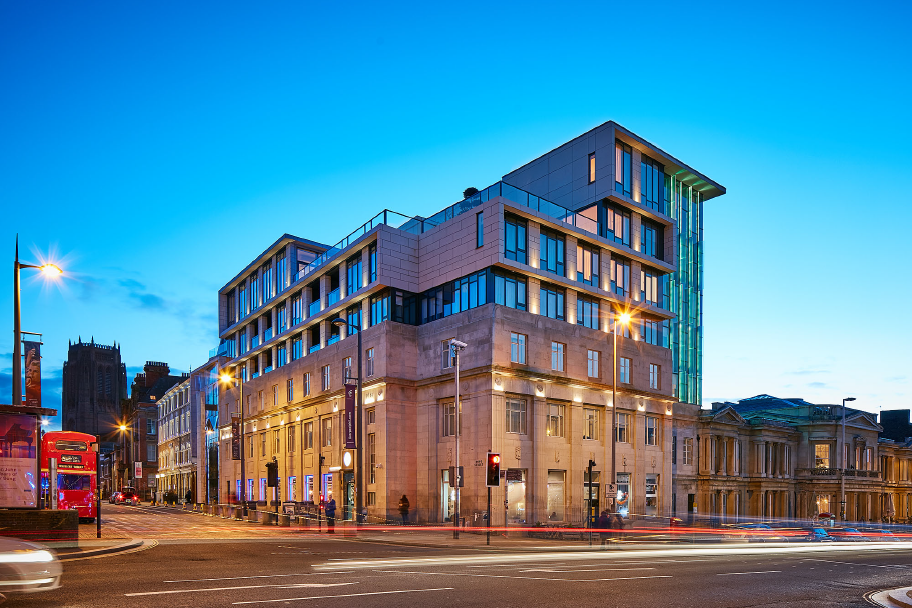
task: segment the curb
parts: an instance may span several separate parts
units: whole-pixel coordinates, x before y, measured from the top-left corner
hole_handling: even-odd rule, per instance
[[[879,605],[888,608],[908,608],[912,607],[912,587],[905,587],[895,589],[882,591],[873,593],[868,596],[870,600]]]
[[[130,551],[142,547],[146,542],[142,539],[134,539],[130,541],[119,545],[64,554],[58,554],[59,561],[67,561],[85,558],[94,557],[117,554]]]

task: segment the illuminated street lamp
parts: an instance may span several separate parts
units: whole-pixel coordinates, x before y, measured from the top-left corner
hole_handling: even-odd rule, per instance
[[[627,327],[631,320],[631,315],[625,312],[615,317],[613,328],[613,369],[612,400],[611,449],[611,470],[610,477],[608,481],[609,487],[614,487],[616,483],[616,453],[617,431],[616,427],[617,423],[618,410],[616,401],[617,387],[618,364],[617,351],[618,327],[619,323]],[[612,505],[615,505],[617,501],[617,488],[612,497]],[[590,501],[588,516],[591,520],[592,515],[591,510],[592,506]],[[591,488],[593,481],[590,477],[589,482]]]
[[[18,245],[18,236],[17,234],[15,250],[14,271],[14,340],[13,363],[12,406],[20,406],[22,402],[21,338],[20,286],[20,269],[25,268],[37,269],[47,278],[56,278],[62,275],[62,270],[54,264],[50,263],[42,265],[27,264],[19,262]]]
[[[240,419],[240,435],[239,439],[240,447],[240,457],[241,471],[240,498],[242,505],[243,516],[247,517],[248,513],[247,508],[246,493],[245,452],[244,433],[245,429],[244,420],[243,379],[239,377],[234,377],[226,372],[220,375],[219,379],[223,384],[228,385],[235,383],[239,390],[239,399],[238,399]]]
[[[127,459],[126,446],[126,431],[128,430],[128,426],[122,423],[117,427],[121,432],[122,441],[121,464],[119,468],[122,472],[121,489],[126,488],[127,472],[128,467],[126,463]]]

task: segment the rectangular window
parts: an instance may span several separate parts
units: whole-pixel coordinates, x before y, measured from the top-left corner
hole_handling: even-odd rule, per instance
[[[157,446],[154,444],[147,444],[147,462],[155,462],[157,459]]]
[[[650,363],[649,366],[649,385],[651,389],[658,390],[660,385],[660,368],[658,365]]]
[[[295,433],[296,429],[294,425],[289,425],[287,428],[287,436],[286,440],[289,452],[295,452]]]
[[[273,431],[273,447],[274,449],[273,454],[277,454],[281,452],[280,447],[280,431],[277,429]]]
[[[366,422],[368,425],[375,424],[376,420],[376,412],[375,408],[370,408],[366,410]]]
[[[552,370],[561,372],[565,371],[565,366],[564,357],[566,348],[564,344],[552,341],[551,346]]]
[[[546,430],[546,435],[553,437],[564,437],[564,428],[565,406],[561,404],[548,403],[549,411]]]
[[[347,318],[349,335],[353,335],[362,329],[362,309],[360,303],[357,303],[347,309],[346,314]]]
[[[625,297],[629,297],[630,283],[630,265],[629,261],[612,257],[610,264],[611,272],[611,292]]]
[[[375,348],[368,348],[366,354],[366,360],[367,358],[366,367],[366,376],[371,378],[374,374],[374,358]]]
[[[583,408],[583,439],[594,440],[599,440],[599,410],[590,408]]]
[[[596,171],[595,154],[591,153],[588,157],[588,183],[594,183],[596,178]]]
[[[367,437],[369,465],[369,475],[368,484],[376,484],[376,437],[375,433],[369,433]]]
[[[260,434],[261,436],[261,456],[266,456],[267,450],[267,434],[264,432]]]
[[[272,390],[272,398],[273,404],[272,402],[273,407],[278,405],[277,398],[277,385],[273,385]]]
[[[578,243],[577,248],[577,281],[587,284],[594,287],[600,287],[599,282],[599,255],[595,250]]]
[[[665,181],[664,166],[645,155],[641,155],[640,190],[640,203],[651,209],[661,213],[665,213],[664,203],[665,199],[664,189]]]
[[[288,403],[292,403],[294,395],[293,379],[289,378],[287,381],[286,392],[286,399]]]
[[[548,519],[553,522],[565,521],[565,470],[549,470],[547,484],[547,507]]]
[[[303,397],[311,396],[311,372],[306,372],[303,377]]]
[[[327,418],[322,419],[322,447],[332,447],[332,418],[327,417]]]
[[[347,268],[347,285],[346,283],[347,290],[346,294],[349,295],[356,293],[362,286],[363,275],[362,272],[362,256],[359,251],[357,254],[348,259],[346,264]]]
[[[378,296],[371,297],[371,321],[371,327],[389,319],[389,295]]]
[[[326,365],[321,368],[321,390],[325,391],[330,389],[330,366]]]
[[[455,367],[455,354],[454,350],[450,345],[450,339],[441,341],[441,365],[442,369],[449,369]]]
[[[540,314],[554,319],[565,320],[564,309],[564,291],[560,289],[548,285],[542,284],[540,288],[540,304],[541,310]]]
[[[619,357],[619,382],[630,384],[630,371],[631,359],[623,357]]]
[[[540,268],[545,271],[551,272],[563,277],[565,274],[565,245],[563,237],[542,229],[540,241]]]
[[[504,254],[506,259],[513,260],[523,264],[527,264],[527,234],[526,221],[509,216],[505,216],[505,250]]]
[[[640,339],[646,343],[669,348],[669,323],[667,320],[659,321],[643,318],[640,322]]]
[[[248,457],[253,459],[254,455],[254,438],[252,434],[248,439]]]
[[[288,269],[286,256],[284,252],[277,254],[276,265],[276,283],[279,293],[288,286]]]
[[[615,186],[615,190],[627,197],[631,197],[632,177],[632,150],[630,146],[618,140],[616,144],[615,175],[616,182]]]
[[[276,368],[286,365],[287,361],[287,351],[284,341],[276,347]]]
[[[376,506],[376,492],[372,491],[368,491],[370,492],[367,492],[367,506]]]
[[[662,306],[663,300],[661,288],[662,284],[662,280],[655,272],[650,269],[641,269],[640,299],[645,302],[654,306]]]
[[[476,215],[476,248],[482,247],[484,243],[483,234],[484,223],[483,220],[483,212],[478,212]]]
[[[267,478],[260,478],[260,492],[259,501],[268,501]]]
[[[693,463],[694,443],[694,439],[691,437],[685,437],[683,443],[682,463],[685,465],[690,465]]]
[[[655,226],[643,220],[641,228],[640,251],[647,255],[658,259],[662,259],[662,255],[664,244],[660,241],[661,230]]]
[[[313,449],[314,445],[314,424],[312,421],[304,424],[303,426],[302,437],[303,449],[308,450]]]
[[[627,413],[618,412],[616,415],[616,442],[621,443],[629,443],[629,437],[630,415]]]
[[[157,422],[153,419],[146,419],[146,425],[147,429],[146,430],[147,434],[151,435],[155,435],[157,431]]]
[[[273,270],[271,261],[263,266],[261,273],[263,284],[263,291],[262,295],[264,304],[275,296],[275,288]]]
[[[526,335],[511,332],[511,362],[526,364]]]
[[[609,205],[605,205],[604,210],[604,224],[599,226],[600,230],[600,235],[610,240],[630,247],[631,243],[631,237],[630,226],[631,216],[628,210],[617,208]]]
[[[285,305],[279,305],[276,310],[276,326],[277,324],[276,335],[277,335],[283,332],[287,329],[287,309]]]
[[[599,302],[580,297],[577,299],[577,324],[593,329],[600,329]]]
[[[456,411],[453,403],[446,403],[442,405],[443,422],[442,427],[442,436],[447,437],[456,435]],[[460,418],[459,423],[460,429],[462,424],[461,415]],[[461,413],[461,406],[460,408],[460,415]]]
[[[299,334],[292,339],[292,361],[299,359],[303,356],[303,338],[301,334]]]
[[[505,276],[495,272],[495,303],[501,305],[520,310],[526,310],[526,282],[524,279],[510,275]]]
[[[343,384],[349,383],[352,379],[352,357],[347,357],[343,359]]]
[[[506,412],[506,433],[526,434],[526,401],[522,399],[507,399],[505,408]]]
[[[645,445],[650,446],[656,446],[658,438],[658,418],[653,416],[645,416]]]
[[[588,349],[587,358],[588,378],[600,378],[600,355],[599,351],[589,350]]]
[[[673,434],[672,438],[671,459],[671,464],[676,465],[677,463],[677,436]]]
[[[819,443],[814,445],[815,468],[830,468],[830,444],[821,444]]]
[[[377,280],[377,247],[375,243],[372,243],[369,247],[369,281],[372,283]]]

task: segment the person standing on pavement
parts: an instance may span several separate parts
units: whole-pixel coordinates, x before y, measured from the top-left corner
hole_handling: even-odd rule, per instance
[[[327,523],[328,533],[334,534],[335,517],[336,507],[336,502],[332,497],[325,507],[325,514],[327,519]]]
[[[189,505],[192,501],[192,491],[188,489],[185,496],[185,502]]]
[[[402,520],[403,525],[407,525],[408,521],[408,517],[410,506],[409,500],[405,494],[403,494],[399,502],[398,507]]]
[[[596,523],[596,527],[600,529],[600,545],[603,546],[609,544],[611,534],[609,530],[611,527],[611,519],[608,514],[607,510],[603,510],[600,515]]]

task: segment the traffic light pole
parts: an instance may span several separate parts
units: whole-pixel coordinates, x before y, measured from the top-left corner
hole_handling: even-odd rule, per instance
[[[487,520],[486,543],[488,545],[490,545],[490,539],[491,517],[491,499],[492,493],[490,485],[487,489]]]

